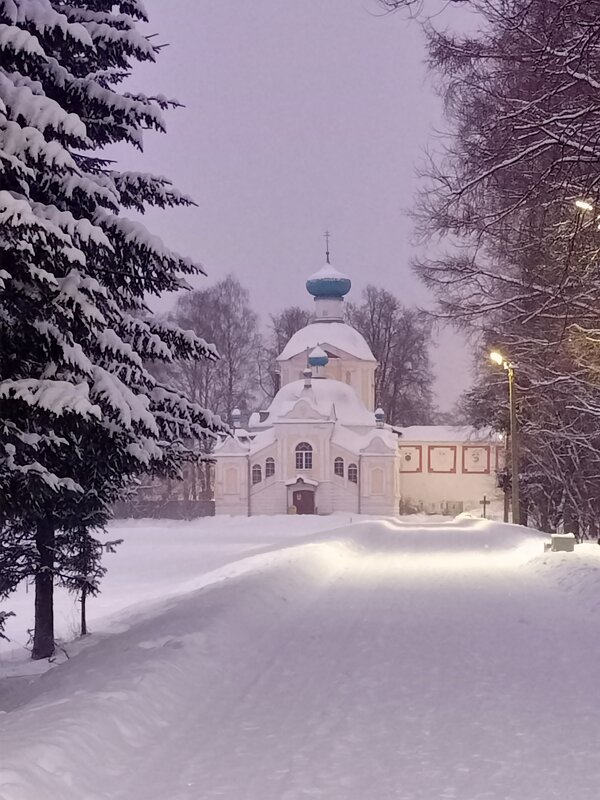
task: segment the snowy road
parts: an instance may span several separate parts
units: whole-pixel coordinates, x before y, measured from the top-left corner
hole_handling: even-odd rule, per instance
[[[253,559],[247,572],[194,593],[120,635],[105,638],[38,682],[39,696],[30,705],[9,714],[2,742],[14,759],[0,775],[0,797],[10,800],[61,798],[128,800],[299,800],[304,797],[331,800],[552,800],[596,800],[600,785],[600,716],[594,674],[600,651],[597,616],[576,606],[543,569],[532,569],[530,560],[541,551],[541,541],[500,526],[425,526],[415,531],[370,521],[319,538],[320,542]],[[19,764],[18,741],[28,753]]]

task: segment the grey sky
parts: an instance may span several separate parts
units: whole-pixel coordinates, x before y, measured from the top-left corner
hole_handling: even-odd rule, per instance
[[[134,81],[146,93],[158,91],[181,100],[187,108],[170,113],[168,136],[148,136],[144,158],[127,157],[127,166],[166,174],[198,202],[198,208],[151,213],[146,221],[170,246],[203,262],[212,282],[233,271],[250,290],[254,308],[263,316],[291,304],[311,305],[303,281],[324,262],[324,229],[332,231],[332,262],[353,279],[352,300],[369,281],[386,287],[408,304],[430,304],[428,292],[410,272],[412,224],[406,215],[418,186],[414,171],[434,126],[440,124],[440,106],[425,71],[423,42],[417,27],[396,14],[384,16],[374,0],[239,0],[145,0],[158,41],[169,42],[157,65],[140,67]],[[441,408],[448,408],[468,381],[468,357],[457,338],[446,333],[434,354]]]

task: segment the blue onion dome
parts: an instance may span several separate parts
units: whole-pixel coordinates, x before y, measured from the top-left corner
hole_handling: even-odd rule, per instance
[[[341,298],[349,292],[351,288],[351,279],[337,270],[328,263],[326,263],[323,268],[309,277],[306,283],[307,292],[316,298]]]
[[[308,362],[311,367],[321,367],[325,366],[328,362],[328,357],[325,351],[321,347],[317,345],[310,353],[308,358]]]

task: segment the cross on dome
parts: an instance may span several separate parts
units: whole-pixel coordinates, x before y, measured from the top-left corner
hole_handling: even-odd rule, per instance
[[[331,235],[329,231],[325,231],[324,237],[326,240],[326,263],[330,265],[330,263],[329,240]]]
[[[331,235],[328,229],[324,235],[326,242],[326,263],[321,269],[310,276],[306,283],[307,292],[317,299],[332,299],[341,300],[351,290],[351,281],[349,277],[340,272],[331,265],[329,247],[329,243]]]

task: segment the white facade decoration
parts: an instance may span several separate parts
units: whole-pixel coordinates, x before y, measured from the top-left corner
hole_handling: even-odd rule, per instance
[[[329,514],[336,511],[381,515],[390,515],[421,510],[431,513],[455,513],[470,508],[480,508],[480,499],[497,497],[496,472],[503,459],[503,447],[495,436],[460,427],[428,426],[401,428],[385,424],[379,411],[375,414],[375,358],[361,334],[343,321],[343,297],[350,288],[350,281],[328,264],[309,279],[306,286],[315,299],[315,321],[293,335],[278,358],[282,386],[268,408],[252,415],[247,429],[236,428],[233,436],[224,439],[215,450],[215,502],[217,514],[245,515],[287,513]]]

